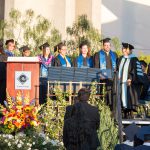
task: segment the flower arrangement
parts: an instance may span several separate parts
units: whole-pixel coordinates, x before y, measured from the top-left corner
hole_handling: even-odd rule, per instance
[[[20,131],[29,127],[37,127],[39,124],[40,123],[38,119],[38,112],[40,109],[40,107],[35,106],[35,102],[34,101],[29,99],[29,94],[28,94],[24,97],[23,98],[21,92],[18,92],[16,97],[15,99],[11,98],[7,91],[7,100],[4,102],[6,107],[3,107],[1,104],[1,110],[2,116],[0,124],[0,131],[4,133],[11,133],[15,132]]]

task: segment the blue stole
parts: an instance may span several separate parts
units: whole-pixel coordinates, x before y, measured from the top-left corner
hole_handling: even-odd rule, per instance
[[[84,59],[82,55],[79,55],[77,58],[77,67],[80,68],[84,68],[82,67],[87,68],[93,67],[93,62],[91,56],[89,59],[88,57],[86,58],[87,64],[87,66],[83,66],[83,59]]]
[[[59,53],[58,55],[58,59],[60,60],[62,67],[67,67],[67,65],[65,60]],[[66,58],[70,64],[71,66],[71,60],[67,55]]]
[[[6,49],[5,51],[4,49],[5,54],[9,57],[13,57],[15,55],[13,53]]]
[[[100,63],[100,69],[106,69],[106,61],[105,52],[102,50],[101,49],[99,53],[100,57],[99,56],[100,60],[99,59]],[[112,64],[113,71],[115,68],[116,70],[116,58],[117,60],[115,53],[110,50],[109,55],[110,53]]]

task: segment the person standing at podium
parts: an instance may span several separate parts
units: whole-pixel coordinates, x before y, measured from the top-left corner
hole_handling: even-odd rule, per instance
[[[50,46],[47,42],[45,43],[38,48],[41,50],[42,50],[42,54],[38,56],[39,60],[41,63],[40,73],[41,77],[47,77],[48,75],[48,67],[52,66],[53,60],[54,60],[54,56],[50,54]]]
[[[7,55],[4,53],[3,44],[0,40],[0,104],[4,105],[4,100],[6,100],[6,65],[5,61],[7,61]]]
[[[4,50],[5,54],[9,57],[13,57],[14,55],[13,51],[15,50],[15,41],[12,39],[8,39],[10,40],[7,40],[5,44],[6,46],[6,50]]]
[[[21,51],[22,55],[22,57],[30,57],[31,52],[29,47],[26,45],[27,46],[22,46],[19,50]]]
[[[111,110],[115,109],[113,107],[113,102],[114,104],[113,99],[113,88],[114,84],[113,80],[114,76],[113,75],[116,70],[116,66],[117,54],[111,50],[111,45],[110,40],[111,40],[110,38],[106,38],[100,41],[101,42],[102,42],[103,47],[99,52],[95,53],[94,58],[94,68],[100,68],[100,70],[104,70],[107,69],[111,70],[112,75],[112,79],[100,79],[100,82],[105,83],[106,83],[106,104],[109,105]]]
[[[87,42],[82,42],[79,47],[80,49],[80,53],[78,57],[74,59],[73,64],[74,67],[83,68],[92,68],[93,66],[93,60],[91,56],[90,55],[90,49]]]
[[[54,66],[61,67],[61,66],[64,67],[71,67],[72,66],[71,61],[71,59],[66,55],[67,53],[67,48],[65,44],[63,43],[59,43],[58,46],[58,52],[59,54],[55,57],[54,62]]]

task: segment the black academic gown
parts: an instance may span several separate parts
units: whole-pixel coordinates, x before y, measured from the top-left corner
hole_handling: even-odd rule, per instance
[[[150,86],[150,82],[148,78],[148,76],[145,72],[144,75],[145,83],[143,86],[142,84],[140,96],[140,100],[147,100],[148,94],[148,90]]]
[[[55,67],[61,67],[61,66],[64,66],[61,64],[61,62],[58,56],[55,57],[52,66],[55,66]],[[72,65],[72,64],[69,64]],[[66,63],[67,64],[67,62]],[[72,63],[70,62],[70,63]],[[66,61],[66,60],[65,61]]]
[[[125,63],[123,66],[122,72],[120,80],[121,84],[120,85],[120,97],[122,104],[123,108],[131,110],[136,110],[136,108],[138,105],[138,101],[140,97],[140,91],[142,84],[145,84],[144,74],[142,75],[144,76],[138,75],[143,73],[142,70],[142,68],[137,68],[139,67],[137,66],[141,67],[140,66],[139,60],[135,57],[131,57],[133,58],[130,58],[130,60],[127,70],[128,71],[127,75],[127,79],[130,79],[132,81],[130,86],[126,86],[128,85],[123,81],[123,77],[125,76],[125,73],[123,73],[123,70],[125,70]],[[121,66],[121,62],[123,58],[123,56],[119,58],[118,63],[118,67],[120,70]],[[125,99],[123,96],[124,94],[122,93],[126,90],[124,89],[127,88],[127,91],[125,93]],[[123,101],[126,101],[126,107],[123,106]],[[123,88],[124,87],[123,84],[127,87]],[[137,70],[140,69],[140,72]],[[124,60],[127,61],[127,60],[128,59]]]
[[[76,57],[73,61],[73,67],[78,67],[77,63],[77,59]],[[86,68],[87,64],[86,58],[83,58],[83,66],[85,66]]]
[[[54,59],[54,61],[53,66],[57,67],[61,67],[62,66],[60,61],[57,55]]]
[[[147,75],[150,76],[150,65],[149,63],[148,68]]]
[[[2,62],[0,62],[0,103],[3,104],[3,101],[6,100],[6,63]]]
[[[106,97],[106,101],[107,105],[109,105],[112,111],[114,108],[114,102],[113,102],[115,97],[114,96],[115,90],[114,92],[115,87],[114,82],[114,77],[115,77],[114,75],[113,79],[108,79],[100,80],[101,83],[106,83],[106,90],[107,92]],[[100,56],[98,51],[97,54],[96,52],[93,58],[94,68],[100,68]],[[112,67],[112,61],[110,55],[107,55],[105,52],[106,62],[106,69],[110,69],[113,70]],[[114,51],[114,53],[116,56],[117,59],[117,55]]]

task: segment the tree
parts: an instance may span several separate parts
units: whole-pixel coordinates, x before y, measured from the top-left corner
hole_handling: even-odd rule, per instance
[[[9,39],[11,38],[15,39],[18,44],[18,47],[22,45],[27,45],[34,49],[33,53],[35,56],[38,52],[39,54],[38,47],[45,42],[47,42],[50,44],[50,48],[52,48],[58,43],[61,41],[61,36],[58,30],[51,24],[49,20],[40,15],[35,15],[34,11],[30,9],[25,12],[26,13],[22,13],[18,10],[14,9],[13,8],[9,14],[9,19],[4,21],[5,22],[6,22],[4,27],[2,28],[0,23],[0,29],[5,29],[4,30],[4,33],[5,39]]]
[[[75,21],[72,27],[67,27],[66,31],[67,33],[67,44],[69,48],[71,51],[76,53],[77,55],[78,53],[78,49],[81,42],[86,41],[89,43],[92,48],[91,50],[92,54],[96,51],[99,50],[101,43],[99,42],[101,38],[101,36],[98,30],[93,27],[92,23],[88,20],[86,15],[83,15],[79,16],[76,22]]]

